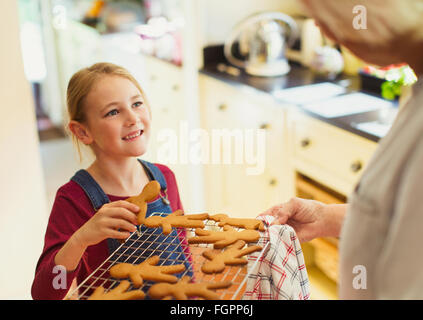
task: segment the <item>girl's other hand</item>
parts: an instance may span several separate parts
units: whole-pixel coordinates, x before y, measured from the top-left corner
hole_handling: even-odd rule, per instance
[[[75,237],[80,245],[84,247],[97,244],[107,238],[124,239],[130,236],[130,233],[136,231],[137,219],[137,214],[139,211],[139,207],[134,204],[122,200],[105,204],[79,229],[75,232]]]

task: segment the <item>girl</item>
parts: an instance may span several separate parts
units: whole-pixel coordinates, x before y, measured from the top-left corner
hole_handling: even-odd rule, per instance
[[[161,187],[161,197],[148,204],[147,216],[154,212],[169,213],[182,208],[175,177],[172,171],[164,165],[150,163],[136,158],[146,152],[151,128],[151,112],[144,94],[139,84],[124,68],[108,63],[97,63],[74,74],[69,82],[67,90],[67,105],[70,122],[67,127],[71,133],[80,155],[79,142],[89,146],[95,155],[95,160],[88,169],[77,172],[72,179],[58,189],[46,231],[44,248],[36,268],[36,273],[32,288],[33,299],[61,299],[65,297],[74,278],[79,283],[94,271],[116,248],[118,244],[117,239],[125,239],[136,230],[138,206],[123,200],[129,197],[140,194],[144,186],[151,180],[157,180]],[[66,285],[54,285],[54,280],[58,273],[58,264],[66,269]],[[181,242],[186,244],[185,233],[179,233]],[[188,252],[179,254],[189,256]]]

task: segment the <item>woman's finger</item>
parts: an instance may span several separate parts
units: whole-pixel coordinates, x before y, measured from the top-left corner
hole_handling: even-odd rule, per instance
[[[267,216],[265,215],[277,216],[279,214],[280,210],[280,208],[285,204],[281,203],[283,204],[279,204],[272,207],[257,216]]]
[[[258,215],[258,216],[262,216],[273,215],[272,213],[272,209],[275,207],[272,207],[263,212]]]
[[[274,220],[271,224],[271,225],[278,224],[286,224],[290,218],[294,216],[296,212],[295,213],[296,208],[294,204],[294,200],[292,199],[289,201],[281,204],[272,208],[272,215],[278,218]]]

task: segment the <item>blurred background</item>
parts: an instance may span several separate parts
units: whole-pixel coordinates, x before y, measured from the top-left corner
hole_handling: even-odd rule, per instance
[[[229,31],[244,18],[258,11],[275,11],[279,10],[293,14],[301,13],[301,9],[295,1],[232,1],[228,3],[223,1],[143,0],[124,1],[60,0],[43,1],[33,0],[18,0],[20,35],[25,76],[30,83],[34,102],[38,134],[40,138],[43,161],[48,162],[45,169],[46,176],[54,170],[49,166],[58,165],[54,157],[52,148],[67,139],[64,129],[66,122],[66,87],[71,76],[80,69],[100,61],[114,62],[125,67],[133,73],[152,101],[153,109],[158,109],[169,103],[167,88],[171,86],[171,94],[188,90],[192,92],[198,88],[196,75],[192,70],[200,70],[204,63],[203,49],[221,45],[225,42]],[[68,178],[75,168],[65,165],[62,172],[63,176],[46,177],[49,206],[54,198],[55,192],[64,180]],[[195,126],[199,126],[193,109],[191,122]],[[146,157],[152,160],[156,160],[153,148]],[[195,94],[190,94],[186,99],[190,99],[192,104],[196,102]],[[50,184],[51,179],[58,179],[57,183]],[[173,71],[176,79],[164,79],[171,77]],[[187,115],[178,120],[189,120]],[[87,164],[92,160],[88,158],[82,165]]]

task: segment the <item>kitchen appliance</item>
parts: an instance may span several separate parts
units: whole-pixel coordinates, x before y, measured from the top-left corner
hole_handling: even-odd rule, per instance
[[[264,12],[248,17],[234,28],[225,42],[224,49],[225,56],[230,63],[245,70],[250,75],[267,77],[274,76],[280,76],[289,72],[290,68],[285,55],[285,50],[293,45],[298,36],[298,28],[294,19],[287,15],[280,12]],[[235,56],[233,48],[237,39],[239,44],[239,53],[240,57]]]

